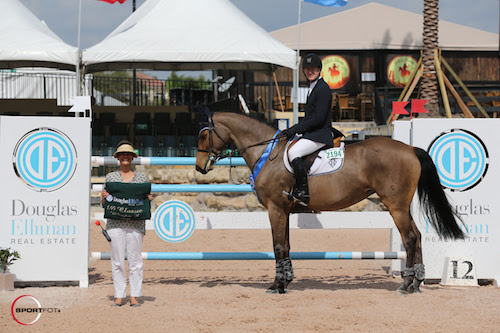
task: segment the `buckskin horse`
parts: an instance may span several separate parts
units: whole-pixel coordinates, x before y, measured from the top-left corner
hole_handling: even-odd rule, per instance
[[[376,193],[389,211],[401,235],[406,252],[406,269],[401,273],[403,281],[397,292],[402,293],[420,292],[419,286],[424,279],[424,269],[421,245],[421,235],[410,213],[410,204],[417,188],[419,197],[420,206],[432,226],[440,237],[446,239],[464,239],[465,235],[457,223],[460,218],[452,208],[442,187],[434,163],[426,151],[386,137],[378,137],[345,146],[344,167],[337,172],[309,178],[310,200],[308,207],[314,211],[333,211],[348,207]],[[286,140],[278,135],[273,139],[278,130],[260,121],[242,114],[230,113],[208,113],[208,120],[200,131],[199,135],[196,170],[204,174],[211,170],[226,146],[230,143],[234,144],[252,171],[265,150],[269,141],[276,140],[276,145],[263,166],[254,183],[256,193],[262,204],[267,208],[272,231],[273,245],[276,262],[276,278],[267,292],[272,293],[286,293],[288,285],[294,277],[289,251],[289,215],[296,205],[285,196],[282,191],[290,192],[293,185],[293,176],[284,168],[283,157]]]

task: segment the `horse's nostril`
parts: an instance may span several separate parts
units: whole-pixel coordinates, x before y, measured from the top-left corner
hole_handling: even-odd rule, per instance
[[[198,166],[196,166],[196,170],[201,173],[204,174],[208,173],[207,172],[207,171]]]

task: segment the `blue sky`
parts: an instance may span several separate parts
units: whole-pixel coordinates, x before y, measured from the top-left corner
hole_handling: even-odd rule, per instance
[[[110,4],[95,0],[82,0],[82,17],[81,48],[87,48],[101,41],[124,20],[132,13],[132,0],[128,0],[123,4]],[[439,0],[439,14],[441,19],[495,33],[499,32],[499,0]],[[44,21],[56,34],[69,44],[77,47],[78,6],[79,0],[19,0],[40,19]],[[229,0],[267,31],[271,31],[297,24],[298,12],[298,0]],[[376,2],[417,13],[423,13],[423,0],[349,0],[346,7],[326,7],[302,2],[302,22],[335,13],[372,2]],[[137,7],[143,4],[146,0],[136,0]],[[187,27],[189,24],[189,13],[185,13]]]
[[[81,50],[96,44],[102,40],[132,13],[132,0],[128,0],[123,4],[116,3],[112,4],[96,0],[82,0]],[[439,0],[439,13],[440,19],[499,34],[499,26],[500,0]],[[70,45],[77,46],[78,16],[78,6],[79,0],[19,0],[40,19],[44,21],[60,38]],[[298,20],[298,0],[229,0],[254,21],[267,31],[272,31],[297,24]],[[423,10],[423,0],[349,0],[345,7],[327,7],[302,2],[301,21],[303,22],[335,13],[372,2],[376,2],[409,11],[421,14]],[[186,28],[189,28],[189,13],[185,13]],[[137,7],[143,4],[146,0],[136,0]]]

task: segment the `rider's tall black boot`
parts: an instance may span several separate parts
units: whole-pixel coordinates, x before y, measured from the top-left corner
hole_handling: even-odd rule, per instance
[[[307,206],[310,200],[309,193],[307,176],[307,172],[303,158],[296,158],[290,163],[294,171],[295,179],[296,183],[292,195],[301,205]]]

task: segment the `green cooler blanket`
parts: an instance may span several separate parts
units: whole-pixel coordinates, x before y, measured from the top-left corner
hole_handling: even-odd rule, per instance
[[[111,182],[106,182],[106,191],[110,194],[104,202],[105,218],[121,220],[145,220],[151,218],[151,213],[150,200],[146,197],[151,191],[151,183],[133,183]]]

